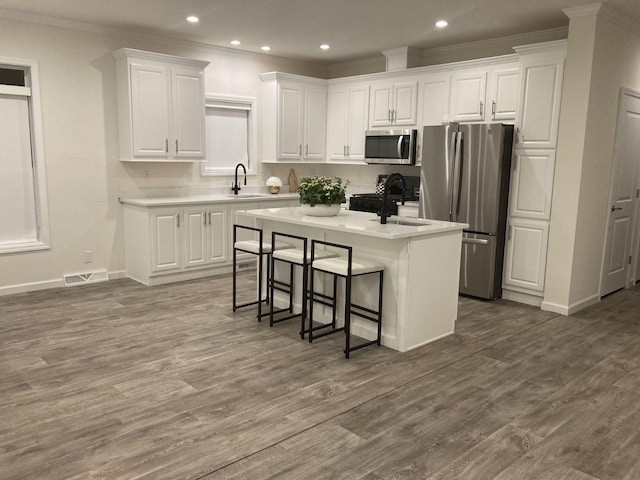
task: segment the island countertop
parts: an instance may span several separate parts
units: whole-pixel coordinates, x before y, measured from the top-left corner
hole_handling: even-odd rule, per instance
[[[284,207],[249,210],[245,212],[256,218],[264,220],[273,220],[281,222],[349,233],[385,239],[395,239],[436,235],[448,232],[461,231],[469,226],[467,224],[434,220],[426,220],[413,218],[391,217],[386,224],[380,224],[380,217],[373,213],[348,210],[341,209],[337,216],[327,217],[319,217],[304,215],[301,207]],[[400,224],[393,222],[400,221],[409,224]]]
[[[281,193],[277,194],[251,193],[242,193],[237,195],[229,194],[207,194],[176,196],[163,196],[147,198],[121,198],[120,201],[125,204],[147,207],[174,206],[200,204],[223,203],[262,202],[267,202],[279,200],[289,200],[299,198],[299,193]]]

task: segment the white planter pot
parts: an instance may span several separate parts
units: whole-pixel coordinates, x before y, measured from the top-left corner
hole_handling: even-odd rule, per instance
[[[318,204],[312,206],[308,204],[302,204],[302,210],[304,215],[320,217],[335,216],[339,213],[340,209],[340,204],[334,204],[330,205]]]

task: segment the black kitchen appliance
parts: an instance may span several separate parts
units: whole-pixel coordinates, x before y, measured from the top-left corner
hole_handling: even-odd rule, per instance
[[[349,210],[377,213],[381,212],[383,201],[383,186],[386,179],[387,175],[379,175],[377,179],[376,193],[353,194],[349,200]],[[420,176],[405,176],[405,201],[419,201]],[[397,215],[397,204],[402,201],[401,189],[394,186],[387,195],[387,211],[393,215]]]

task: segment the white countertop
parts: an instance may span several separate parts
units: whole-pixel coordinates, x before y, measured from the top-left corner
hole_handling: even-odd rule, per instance
[[[143,198],[120,198],[121,202],[127,204],[146,207],[171,206],[198,204],[221,203],[232,203],[259,202],[281,200],[286,200],[294,198],[299,198],[299,193],[281,193],[277,194],[251,193],[241,193],[237,195],[229,194],[210,194],[179,196],[174,196]]]
[[[337,216],[329,217],[318,217],[303,215],[301,207],[290,207],[286,208],[279,208],[248,210],[245,213],[259,219],[281,222],[339,231],[387,239],[396,239],[427,236],[440,234],[448,232],[462,231],[468,224],[411,218],[391,217],[386,225],[380,224],[380,219],[376,214],[342,209]],[[420,225],[402,225],[392,223],[395,218],[415,223],[420,222]]]

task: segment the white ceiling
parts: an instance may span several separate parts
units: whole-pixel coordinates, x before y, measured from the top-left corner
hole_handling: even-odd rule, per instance
[[[165,36],[259,53],[261,45],[272,46],[271,55],[327,64],[379,56],[381,50],[407,46],[426,49],[566,26],[569,20],[560,9],[592,4],[594,0],[0,0],[0,15],[27,18],[49,17],[121,29],[131,29],[139,33]],[[640,0],[603,0],[626,16],[640,19]],[[444,30],[435,29],[434,22],[442,17],[451,24]],[[190,24],[184,19],[188,15],[200,16],[199,24]],[[243,44],[233,48],[228,42],[238,38]],[[318,46],[323,43],[331,44],[331,50],[321,51]]]

